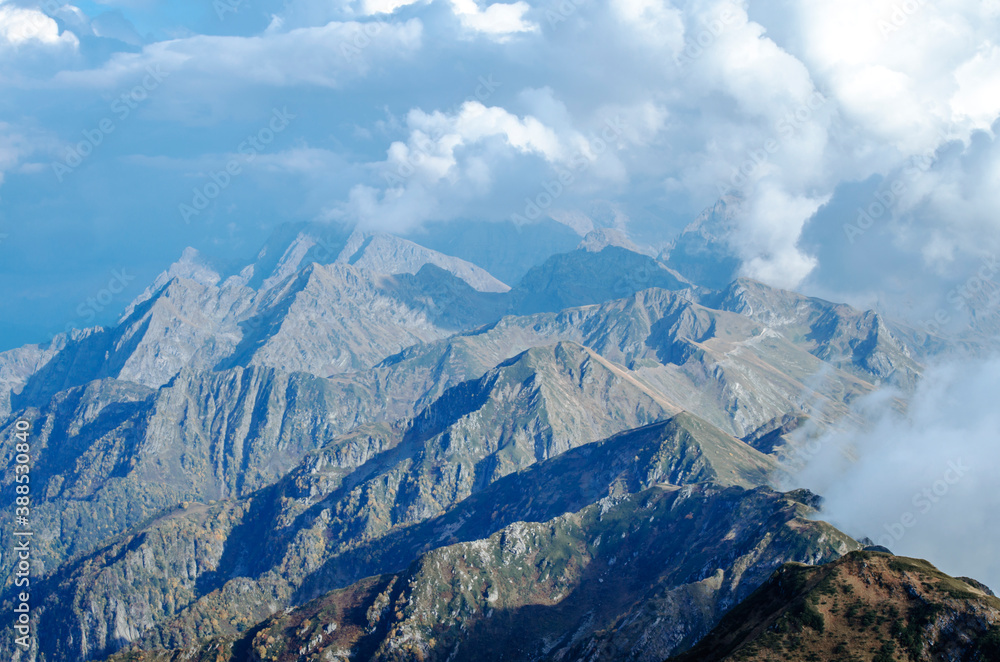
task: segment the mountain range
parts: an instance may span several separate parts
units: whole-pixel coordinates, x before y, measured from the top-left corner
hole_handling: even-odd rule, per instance
[[[937,340],[879,314],[778,289],[744,278],[707,278],[687,256],[705,253],[693,234],[661,254],[635,246],[622,234],[604,228],[570,244],[564,226],[492,229],[496,242],[528,232],[560,250],[532,248],[498,272],[474,233],[427,232],[404,237],[312,222],[281,226],[250,262],[223,266],[190,248],[129,305],[116,326],[80,330],[0,354],[0,418],[4,493],[13,496],[16,421],[30,420],[32,437],[33,615],[40,635],[29,651],[14,644],[11,627],[14,557],[0,559],[1,651],[14,661],[153,660],[664,660],[697,645],[736,641],[725,615],[749,598],[773,608],[812,598],[800,592],[766,593],[779,575],[813,577],[800,568],[834,568],[864,546],[821,520],[821,498],[804,490],[782,493],[773,488],[783,453],[852,413],[852,403],[884,384],[912,389]],[[0,546],[12,548],[13,512],[1,511]],[[960,610],[986,609],[989,603],[973,585]],[[760,635],[740,630],[741,643]]]

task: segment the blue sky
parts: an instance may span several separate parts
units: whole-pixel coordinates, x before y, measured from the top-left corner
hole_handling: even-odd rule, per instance
[[[41,340],[69,326],[114,322],[124,306],[189,245],[225,258],[250,257],[277,223],[323,219],[406,233],[434,220],[469,219],[487,221],[531,216],[531,203],[557,190],[543,214],[574,224],[616,225],[649,244],[663,244],[730,187],[744,195],[729,242],[750,277],[860,304],[880,304],[919,318],[938,306],[950,287],[999,250],[1000,147],[994,137],[1000,102],[1000,3],[891,1],[665,2],[650,0],[511,2],[373,0],[65,3],[0,1],[0,256],[3,319],[0,348]]]

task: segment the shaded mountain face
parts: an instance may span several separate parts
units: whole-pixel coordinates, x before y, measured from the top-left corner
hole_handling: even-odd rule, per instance
[[[125,648],[196,648],[205,636],[243,643],[269,617],[338,591],[350,604],[365,605],[379,582],[455,582],[453,577],[418,570],[441,549],[500,549],[520,525],[533,531],[515,564],[526,572],[507,596],[506,627],[525,627],[527,656],[604,655],[646,647],[664,657],[690,644],[785,560],[826,561],[857,544],[824,524],[804,522],[816,498],[763,490],[777,464],[770,454],[805,416],[820,427],[850,414],[850,403],[888,379],[903,384],[919,371],[919,349],[879,316],[741,280],[717,292],[699,288],[610,231],[592,233],[575,249],[542,262],[510,290],[479,267],[391,236],[301,224],[278,231],[251,264],[222,269],[190,250],[129,307],[119,326],[83,331],[1,354],[0,490],[13,495],[13,427],[18,416],[32,421],[37,623],[48,634],[33,653],[17,650],[0,621],[0,652],[20,661],[101,659]],[[341,642],[357,651],[399,651],[411,629],[427,656],[456,645],[461,624],[475,624],[480,642],[500,635],[467,591],[441,611],[440,634],[427,611],[372,620],[362,639]],[[623,537],[608,545],[603,513],[634,501],[684,516],[660,531],[635,509],[619,514],[648,541]],[[498,586],[505,564],[488,556],[467,572]],[[6,602],[13,600],[11,556],[0,560]],[[12,511],[0,511],[0,545],[11,545]],[[627,605],[604,595],[612,579],[626,587]],[[658,558],[668,576],[659,574],[628,556]],[[549,629],[532,629],[534,613],[553,614]],[[527,573],[539,562],[559,567],[543,576]]]
[[[762,488],[749,491],[703,484],[685,489],[661,484],[633,494],[607,496],[580,511],[543,522],[516,522],[481,540],[448,545],[422,555],[401,572],[367,578],[268,620],[241,638],[222,637],[176,653],[124,654],[114,660],[295,660],[299,659],[434,660],[658,660],[698,639],[729,606],[746,595],[776,567],[791,558],[817,563],[834,559],[855,544],[826,525],[806,518],[811,509],[795,498]]]
[[[155,391],[129,382],[102,380],[59,393],[46,408],[23,413],[34,422],[33,447],[34,522],[45,534],[36,539],[32,559],[49,570],[68,558],[88,551],[182,501],[207,501],[247,495],[275,481],[299,463],[303,455],[359,424],[370,414],[368,392],[351,384],[345,388],[310,375],[281,373],[272,369],[252,368],[213,373],[183,372],[167,386]],[[0,542],[12,544],[13,513],[0,513]],[[13,491],[13,456],[3,461],[12,472],[4,478],[5,487]],[[2,568],[4,579],[9,582],[13,559],[6,555]],[[2,432],[12,439],[14,423],[10,422]]]
[[[851,553],[838,561],[819,567],[791,563],[781,568],[759,589],[730,612],[697,646],[669,662],[762,661],[791,655],[798,659],[829,661],[853,659],[934,661],[953,660],[985,662],[1000,659],[1000,602],[986,587],[972,579],[949,577],[925,561],[866,551]]]

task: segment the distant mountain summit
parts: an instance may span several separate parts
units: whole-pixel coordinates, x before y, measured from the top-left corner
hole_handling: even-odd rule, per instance
[[[467,283],[474,289],[485,292],[503,292],[510,288],[483,269],[467,261],[438,252],[402,238],[382,232],[373,232],[346,228],[335,224],[317,223],[299,223],[279,227],[268,240],[254,262],[239,270],[239,277],[252,287],[267,289],[312,262],[323,265],[338,264],[349,264],[381,274],[415,274],[424,266],[429,264],[441,268]]]
[[[642,248],[632,242],[624,232],[611,228],[598,228],[587,233],[577,248],[590,252],[599,252],[610,246],[620,247],[632,252],[656,257],[655,251]]]
[[[709,289],[721,289],[738,276],[741,261],[729,242],[736,229],[736,215],[744,201],[739,195],[728,194],[702,213],[688,225],[672,243],[659,254],[659,259],[691,281]]]

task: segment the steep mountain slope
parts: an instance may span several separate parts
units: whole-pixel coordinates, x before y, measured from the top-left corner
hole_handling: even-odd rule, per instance
[[[181,257],[164,271],[160,273],[148,287],[130,303],[123,314],[122,319],[130,317],[136,306],[148,300],[161,290],[171,281],[177,279],[192,281],[204,286],[218,286],[223,279],[222,275],[226,270],[224,266],[211,260],[192,247],[188,247],[182,253]]]
[[[765,483],[776,466],[773,460],[757,453],[690,414],[682,413],[671,419],[614,435],[606,440],[581,446],[502,478],[459,503],[445,513],[348,550],[326,562],[308,577],[296,594],[299,599],[316,596],[328,587],[349,584],[353,577],[344,570],[350,567],[356,579],[361,568],[379,572],[404,566],[422,550],[456,542],[486,538],[500,527],[520,520],[543,521],[567,512],[575,512],[608,495],[634,493],[661,482],[682,485],[704,482],[752,487]],[[314,475],[311,465],[309,474],[298,472],[292,476],[299,495],[315,496],[324,477]]]
[[[264,292],[253,313],[243,324],[244,335],[229,357],[218,364],[220,368],[255,365],[266,365],[289,371],[302,371],[323,376],[365,369],[408,346],[444,337],[461,329],[476,325],[495,317],[496,296],[480,293],[444,270],[426,265],[416,274],[382,275],[350,265],[338,264],[323,266],[313,263]]]
[[[240,338],[238,323],[252,310],[255,293],[237,282],[229,280],[219,287],[184,278],[173,278],[147,300],[133,307],[130,314],[114,329],[103,376],[141,383],[154,388],[165,384],[184,367],[204,370],[232,352]]]
[[[738,279],[714,296],[705,297],[706,304],[716,308],[739,313],[777,330],[818,357],[840,368],[854,371],[880,380],[890,378],[902,386],[911,386],[919,373],[919,367],[913,359],[911,349],[895,335],[882,317],[873,311],[860,311],[843,304],[833,304],[823,300],[773,288],[749,279]]]
[[[623,248],[631,252],[656,257],[656,251],[644,248],[631,241],[625,232],[612,228],[598,228],[588,232],[576,248],[596,253],[613,246]]]
[[[854,552],[833,563],[819,567],[791,564],[782,567],[759,589],[729,613],[711,633],[687,653],[671,658],[671,662],[759,661],[786,658],[826,661],[870,659],[880,662],[908,659],[917,662],[944,660],[988,662],[1000,659],[1000,601],[975,580],[951,578],[924,561],[875,552]]]
[[[697,355],[703,348],[695,344],[710,337],[713,329],[697,325],[718,315],[701,309],[714,308],[737,313],[766,326],[765,333],[780,333],[791,343],[869,382],[891,378],[908,385],[918,370],[908,351],[879,316],[773,289],[743,279],[718,294],[693,288],[651,257],[620,247],[606,237],[592,237],[592,245],[551,259],[527,275],[510,293],[475,289],[502,289],[467,264],[385,235],[354,233],[323,227],[337,236],[328,240],[310,225],[296,234],[278,237],[263,250],[257,262],[225,278],[190,252],[156,281],[162,285],[139,296],[117,328],[77,333],[48,348],[0,355],[0,369],[10,390],[3,394],[10,410],[43,405],[57,392],[109,376],[158,388],[185,367],[198,370],[267,365],[287,371],[303,371],[322,376],[365,369],[399,350],[498,320],[503,311],[559,311],[570,305],[608,304],[657,286],[676,290],[675,296],[703,306],[678,312],[678,319],[626,322],[616,313],[613,322],[655,325],[667,333],[655,352],[631,350],[632,358],[608,356],[633,368],[632,360],[683,363],[686,355]],[[589,332],[588,346],[611,351],[616,338],[601,340],[595,335],[602,330],[613,336],[624,333],[610,322]],[[775,396],[760,396],[772,405],[757,403],[746,425],[759,426],[758,413],[776,403]],[[699,370],[708,375],[724,360],[717,356]],[[565,339],[581,341],[580,334],[543,337],[543,342]],[[740,408],[733,395],[722,392],[729,408]],[[506,353],[483,365],[483,370],[514,354]],[[754,379],[736,380],[745,389]],[[521,343],[513,353],[533,345]],[[400,269],[396,276],[381,272]],[[268,274],[258,282],[258,270]],[[751,324],[738,331],[754,331]],[[314,257],[330,263],[309,262]]]
[[[52,569],[67,557],[86,552],[181,501],[203,501],[244,496],[280,478],[300,461],[304,454],[367,420],[369,393],[353,384],[340,385],[308,375],[291,375],[263,367],[214,373],[183,372],[169,384],[155,392],[143,386],[117,380],[97,381],[57,394],[44,409],[23,411],[24,418],[33,421],[33,520],[41,531],[34,544],[33,559],[41,568]],[[12,420],[0,433],[2,475],[0,485],[13,493],[15,452]],[[0,512],[0,544],[11,544],[13,511]],[[15,559],[5,554],[1,575],[7,580]]]
[[[501,294],[510,288],[476,266],[389,235],[346,231],[330,226],[308,224],[279,229],[255,262],[229,275],[190,249],[129,305],[117,327],[66,334],[47,346],[28,347],[0,354],[0,414],[28,406],[42,406],[57,392],[108,377],[159,388],[185,367],[198,370],[267,364],[287,371],[303,370],[322,375],[365,368],[413,343],[439,338],[498,318]],[[357,332],[359,325],[373,328],[371,338]]]
[[[240,278],[255,289],[267,289],[314,262],[321,265],[350,264],[376,273],[389,275],[415,274],[426,265],[435,266],[466,282],[471,288],[484,292],[503,292],[509,290],[508,286],[480,267],[465,260],[447,255],[399,237],[382,232],[368,232],[332,224],[316,223],[301,223],[279,227],[253,262],[239,271]]]
[[[685,488],[661,484],[632,495],[609,496],[584,509],[543,522],[516,522],[483,539],[444,547],[424,554],[402,572],[367,579],[273,618],[236,640],[218,639],[180,653],[125,654],[114,659],[135,661],[180,659],[252,660],[559,660],[657,660],[692,643],[717,621],[726,608],[747,594],[776,567],[790,558],[822,563],[857,545],[825,524],[805,519],[811,509],[793,495],[784,495],[762,488],[750,491],[704,484]],[[600,634],[612,628],[617,635],[612,645],[603,642]]]
[[[669,479],[682,483],[706,480],[749,486],[761,483],[774,465],[773,461],[688,414],[663,423],[618,435],[598,444],[588,444],[501,479],[421,523],[390,527],[392,495],[385,496],[386,477],[398,468],[392,453],[382,453],[384,468],[378,471],[378,455],[358,470],[359,478],[340,472],[335,448],[313,455],[279,484],[238,503],[222,503],[176,513],[68,568],[50,580],[55,594],[37,610],[41,625],[54,635],[47,653],[76,660],[73,650],[93,655],[141,638],[145,646],[179,646],[212,632],[234,632],[250,626],[281,608],[371,575],[402,569],[422,552],[460,540],[477,540],[520,520],[543,521],[587,507],[610,494],[619,497]],[[367,527],[364,536],[344,531],[359,523]]]
[[[75,330],[69,333],[59,334],[47,343],[26,345],[22,347],[0,352],[0,420],[5,420],[16,407],[12,402],[23,389],[31,377],[46,365],[68,344],[85,334],[90,334],[90,330]]]
[[[850,414],[850,403],[888,378],[903,383],[920,369],[888,323],[874,315],[741,280],[716,293],[696,287],[611,232],[592,233],[577,250],[547,260],[511,290],[463,262],[385,235],[299,225],[276,234],[253,263],[227,271],[189,252],[132,305],[117,328],[74,333],[49,345],[0,355],[0,376],[11,386],[10,412],[33,421],[33,521],[37,527],[33,559],[42,649],[48,660],[93,660],[130,645],[173,648],[191,646],[204,636],[238,637],[275,613],[371,577],[402,573],[414,561],[441,548],[489,542],[517,522],[549,523],[567,534],[537,545],[536,558],[565,557],[564,542],[575,550],[578,570],[602,558],[582,539],[568,544],[586,520],[565,518],[638,492],[688,484],[754,489],[766,483],[776,461],[766,455],[804,415],[820,426]],[[662,657],[680,641],[627,604],[612,604],[602,612],[571,601],[556,622],[581,634],[547,650],[573,655],[640,645],[641,628],[654,628]],[[702,632],[735,597],[714,588],[708,603],[643,601]],[[12,416],[0,428],[0,490],[13,495]],[[747,541],[765,548],[781,528],[780,518],[759,524]],[[591,576],[568,574],[581,595],[603,595]],[[703,576],[663,589],[704,596]],[[742,552],[740,557],[773,569],[783,558]],[[372,648],[401,646],[389,630],[368,640]],[[0,512],[0,546],[9,544],[11,511]],[[612,619],[626,617],[616,641],[600,640]],[[11,601],[11,556],[3,557],[4,600]],[[657,553],[679,553],[684,539],[659,539]],[[723,571],[761,581],[752,567],[718,565]],[[522,589],[527,612],[551,597]],[[0,622],[0,655],[15,651]],[[430,621],[423,615],[410,623],[426,638]],[[485,564],[474,571],[487,578],[504,569]],[[827,539],[854,543],[816,523]],[[481,606],[453,618],[475,622]],[[564,633],[540,635],[554,646]],[[619,576],[631,587],[640,576]]]
[[[476,265],[457,258],[434,251],[417,244],[386,233],[362,233],[355,231],[351,236],[338,262],[345,262],[362,269],[385,274],[416,274],[427,265],[431,265],[449,273],[479,292],[507,292],[510,287]]]

